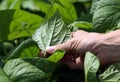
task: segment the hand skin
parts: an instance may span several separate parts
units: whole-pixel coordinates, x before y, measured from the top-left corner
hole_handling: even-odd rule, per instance
[[[82,30],[78,30],[78,31],[72,33],[72,38],[68,41],[65,43],[60,44],[58,45],[52,46],[47,48],[47,53],[51,54],[58,49],[65,50],[66,52],[66,53],[62,60],[61,61],[66,64],[72,69],[83,69],[84,59],[85,54],[88,50],[89,51],[95,54],[100,60],[100,66],[102,67],[116,62],[120,61],[120,30],[118,30],[108,33],[104,34],[98,33],[92,33],[94,32],[89,33]]]

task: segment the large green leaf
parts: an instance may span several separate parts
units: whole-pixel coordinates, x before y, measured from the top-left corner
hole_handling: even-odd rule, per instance
[[[2,10],[4,11],[0,11],[0,22],[1,20],[0,25],[0,40],[4,41],[7,40],[12,40],[17,38],[31,36],[35,29],[39,27],[39,26],[43,20],[44,19],[39,16],[32,14],[29,13],[21,10]]]
[[[97,5],[100,0],[93,0],[92,3],[90,11],[90,13],[94,13],[96,9]]]
[[[105,32],[105,31],[110,29],[116,26],[117,26],[118,22],[119,24],[120,18],[120,0],[100,0],[97,5],[97,7],[94,14],[93,19],[94,30],[100,32]]]
[[[61,50],[58,50],[54,52],[51,56],[47,58],[47,60],[55,63],[59,61],[61,59],[62,59],[65,53],[65,52]]]
[[[90,52],[87,52],[85,58],[84,66],[85,74],[85,82],[97,82],[96,77],[96,72],[98,71],[99,65],[100,65],[99,60],[95,55]]]
[[[64,23],[61,18],[58,14],[57,12],[54,16],[47,21],[46,21],[41,25],[39,29],[37,29],[33,35],[33,37],[32,37],[34,41],[38,43],[40,49],[44,51],[46,51],[46,48],[53,45],[59,44],[64,42],[70,38],[70,31],[69,30]]]
[[[5,72],[9,77],[12,81],[13,82],[37,82],[35,81],[39,82],[37,81],[41,82],[44,82],[48,79],[44,79],[47,77],[45,73],[39,69],[29,63],[26,62],[20,59],[14,59],[9,61],[8,61],[4,67],[5,68],[3,68]]]
[[[115,63],[117,64],[114,64],[109,67],[105,70],[103,74],[99,75],[99,80],[100,78],[101,82],[120,82],[120,63]]]
[[[0,67],[0,82],[12,82],[2,69]]]
[[[51,74],[50,73],[52,74],[56,68],[56,66],[57,64],[53,62],[51,62],[47,60],[45,59],[47,58],[32,57],[34,58],[24,58],[23,60],[27,61],[28,62],[36,67],[40,69],[46,73],[49,74],[47,73]]]

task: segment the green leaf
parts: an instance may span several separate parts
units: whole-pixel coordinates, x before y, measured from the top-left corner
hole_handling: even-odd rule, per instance
[[[62,18],[63,19],[65,23],[69,24],[76,20],[77,20],[77,14],[75,8],[72,3],[66,2],[67,3],[63,2],[58,2],[60,3],[56,2],[58,3],[55,2],[52,6],[49,13],[48,13],[47,17],[49,18],[54,14],[55,14],[56,11],[59,10]]]
[[[36,44],[35,45],[27,46],[25,47],[27,48],[23,48],[21,52],[22,53],[18,53],[20,54],[19,57],[20,58],[27,58],[38,57],[39,51],[39,49]]]
[[[100,78],[101,82],[120,82],[120,63],[115,63],[117,64],[114,64],[107,68],[104,72],[105,73],[103,73],[99,75],[99,80]]]
[[[42,82],[44,82],[48,79],[44,79],[46,78],[46,74],[42,71],[29,63],[26,62],[20,59],[14,59],[9,61],[8,61],[4,67],[5,68],[3,68],[5,72],[13,82],[33,82],[37,81]]]
[[[36,28],[38,28],[41,23],[43,20],[44,19],[39,16],[32,14],[29,13],[21,10],[2,10],[4,11],[0,11],[0,19],[1,17],[0,22],[1,20],[0,25],[0,40],[4,41],[9,40],[11,40],[22,37],[28,37],[28,36],[30,37]]]
[[[97,7],[94,14],[93,19],[94,30],[98,32],[106,32],[106,30],[113,29],[113,27],[116,27],[120,20],[120,0],[100,0],[97,5]]]
[[[46,73],[48,74],[49,73],[50,74],[51,72],[51,74],[55,71],[56,67],[56,63],[48,61],[48,60],[45,59],[47,58],[41,58],[35,57],[37,58],[34,57],[32,58],[24,58],[23,60],[27,61],[28,62],[33,65],[39,69],[40,69]]]
[[[0,82],[12,82],[5,73],[0,67]]]
[[[77,22],[73,22],[73,23],[69,25],[73,30],[77,30],[80,29],[88,31],[92,30],[93,26],[92,23],[87,22],[83,21],[75,21]]]
[[[33,35],[33,37],[32,37],[34,41],[38,43],[40,49],[44,51],[46,51],[46,48],[53,45],[59,44],[64,42],[70,38],[70,31],[69,30],[64,23],[58,14],[56,13],[53,17],[52,15],[52,19],[51,17],[48,21],[46,21],[41,25],[39,29],[37,29]]]
[[[120,21],[117,26],[119,29],[120,27]]]
[[[100,65],[99,60],[95,55],[90,52],[87,52],[85,58],[84,64],[85,76],[85,82],[97,82],[96,77],[96,72],[98,71],[99,65]]]
[[[51,56],[47,58],[47,60],[55,63],[59,61],[61,59],[62,59],[65,53],[65,52],[61,50],[58,50],[54,52]]]
[[[97,5],[100,0],[93,0],[92,3],[91,10],[90,8],[90,13],[94,13],[96,9]]]
[[[37,10],[39,10],[45,13],[46,15],[48,13],[51,6],[51,3],[47,0],[33,0],[35,5],[37,8]]]

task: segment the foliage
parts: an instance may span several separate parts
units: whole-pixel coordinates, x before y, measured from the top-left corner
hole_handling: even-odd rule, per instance
[[[46,50],[46,48],[52,45],[54,45],[59,44],[64,42],[68,39],[70,38],[70,31],[64,23],[57,13],[56,12],[55,16],[54,16],[50,19],[49,20],[44,22],[40,27],[40,28],[35,31],[35,34],[33,34],[33,37],[32,37],[34,41],[38,43],[40,49],[44,51]]]
[[[98,72],[99,64],[100,66],[99,59],[95,56],[93,56],[95,55],[89,52],[87,52],[86,55],[84,64],[85,74],[85,82],[92,82],[90,81],[95,82],[97,82],[96,75],[97,70]]]
[[[79,70],[72,70],[64,64],[57,62],[61,60],[65,53],[65,51],[58,50],[50,56],[46,58],[40,57],[37,56],[43,51],[47,54],[46,49],[47,47],[65,42],[66,41],[72,37],[70,35],[72,31],[81,29],[84,30],[92,32],[94,31],[99,32],[107,32],[119,29],[120,25],[120,19],[119,21],[120,15],[120,1],[118,0],[1,0],[0,3],[0,82],[81,82],[119,82],[120,78],[120,63],[117,63],[110,66],[102,73],[103,70],[99,70],[99,64],[100,64],[99,60],[95,55],[90,52],[87,52],[85,57],[84,64],[84,72]]]

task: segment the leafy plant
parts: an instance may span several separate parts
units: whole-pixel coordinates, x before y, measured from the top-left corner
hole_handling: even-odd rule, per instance
[[[115,30],[120,28],[120,19],[119,21],[120,15],[120,1],[118,0],[1,0],[0,5],[0,82],[81,82],[115,82],[119,82],[120,76],[119,78],[120,72],[119,67],[120,69],[120,67],[119,63],[114,64],[109,67],[102,73],[103,72],[99,68],[100,63],[98,58],[93,54],[91,52],[87,52],[85,57],[84,64],[84,72],[79,70],[71,70],[64,64],[58,62],[64,57],[65,51],[59,50],[58,50],[50,56],[46,58],[38,57],[38,55],[42,52],[40,51],[44,51],[46,56],[46,48],[50,46],[60,44],[70,39],[71,37],[70,35],[72,31],[81,29],[84,30],[94,32],[92,31],[101,32],[107,32]]]
[[[109,68],[104,71],[104,73],[99,76],[99,77],[102,82],[119,82],[120,80],[119,73],[120,75],[120,63],[116,63],[116,64],[111,65]]]
[[[19,81],[20,82],[24,81],[27,82],[41,80],[42,82],[42,79],[46,77],[45,73],[39,69],[34,66],[33,66],[30,64],[22,60],[18,59],[14,59],[9,61],[8,61],[4,67],[3,69],[6,75],[8,75],[8,79],[9,77],[10,81],[15,82]]]

